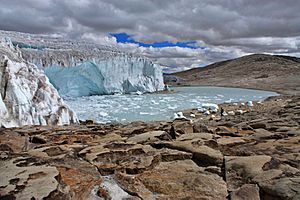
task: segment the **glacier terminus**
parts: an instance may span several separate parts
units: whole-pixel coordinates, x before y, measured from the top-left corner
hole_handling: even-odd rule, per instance
[[[50,81],[62,96],[74,97],[96,95],[122,93],[122,94],[137,93],[145,93],[156,92],[164,89],[163,76],[161,66],[142,56],[122,52],[110,46],[100,45],[83,41],[75,41],[40,35],[34,35],[14,32],[0,31],[0,36],[5,37],[9,37],[14,46],[19,48],[25,60],[35,64],[35,65],[44,70]]]

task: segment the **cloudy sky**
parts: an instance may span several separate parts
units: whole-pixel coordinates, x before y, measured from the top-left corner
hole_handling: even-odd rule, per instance
[[[300,0],[182,0],[0,0],[0,29],[5,30],[25,32],[36,34],[59,34],[69,38],[90,40],[103,44],[116,46],[125,51],[140,53],[165,66],[168,72],[203,66],[216,61],[237,57],[251,53],[265,53],[290,55],[300,57]]]

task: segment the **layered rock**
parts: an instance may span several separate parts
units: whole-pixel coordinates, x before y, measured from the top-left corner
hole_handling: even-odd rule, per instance
[[[50,37],[26,34],[22,33],[0,31],[0,36],[7,36],[12,39],[14,46],[19,47],[22,52],[24,59],[31,62],[44,69],[46,74],[49,78],[51,83],[54,85],[61,95],[68,96],[83,96],[101,94],[128,93],[139,92],[137,93],[154,92],[159,91],[164,89],[163,77],[161,67],[144,57],[121,52],[111,47],[99,45],[82,41],[76,41]]]
[[[255,200],[298,200],[300,193],[300,136],[299,121],[300,97],[281,96],[268,99],[262,103],[254,102],[251,109],[246,110],[246,105],[226,104],[220,105],[226,110],[232,110],[241,109],[246,111],[242,114],[225,116],[218,118],[205,115],[196,109],[183,112],[196,114],[193,120],[177,119],[173,121],[151,122],[134,122],[127,124],[96,124],[91,120],[73,126],[29,126],[20,128],[0,129],[0,197],[4,199],[144,199],[222,199],[240,200],[244,199]],[[45,185],[42,189],[37,185]]]
[[[21,56],[21,52],[12,47],[11,43],[9,41],[5,42],[1,42],[0,47],[0,125],[6,127],[29,125],[61,125],[65,124],[76,123],[77,121],[76,115],[67,106],[59,95],[56,89],[51,84],[48,79],[41,70],[40,70],[34,65],[24,60]]]

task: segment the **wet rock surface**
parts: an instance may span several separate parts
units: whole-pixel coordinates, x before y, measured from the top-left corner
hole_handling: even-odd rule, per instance
[[[195,110],[184,111],[185,117],[192,113],[198,116],[190,120],[181,120],[154,122],[135,122],[128,124],[97,124],[90,122],[68,126],[29,126],[18,128],[0,129],[0,199],[230,199],[234,200],[247,199],[253,200],[262,199],[272,200],[282,199],[293,200],[300,199],[300,138],[299,117],[300,98],[296,96],[281,96],[268,99],[262,103],[256,103],[250,108],[241,104],[225,104],[221,105],[226,111],[243,110],[243,114],[220,117],[205,116]]]

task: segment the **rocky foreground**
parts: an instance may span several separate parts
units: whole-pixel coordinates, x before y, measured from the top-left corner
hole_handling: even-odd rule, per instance
[[[164,122],[120,124],[102,125],[88,121],[81,125],[63,126],[31,126],[20,128],[0,129],[0,199],[213,199],[252,200],[261,199],[274,200],[278,199],[293,200],[300,199],[300,97],[271,97],[262,103],[254,103],[254,107],[248,107],[241,104],[222,104],[226,111],[239,109],[243,111],[238,115],[230,115],[222,118],[204,115],[195,110],[186,111],[184,115],[195,114],[193,120],[177,120]]]

